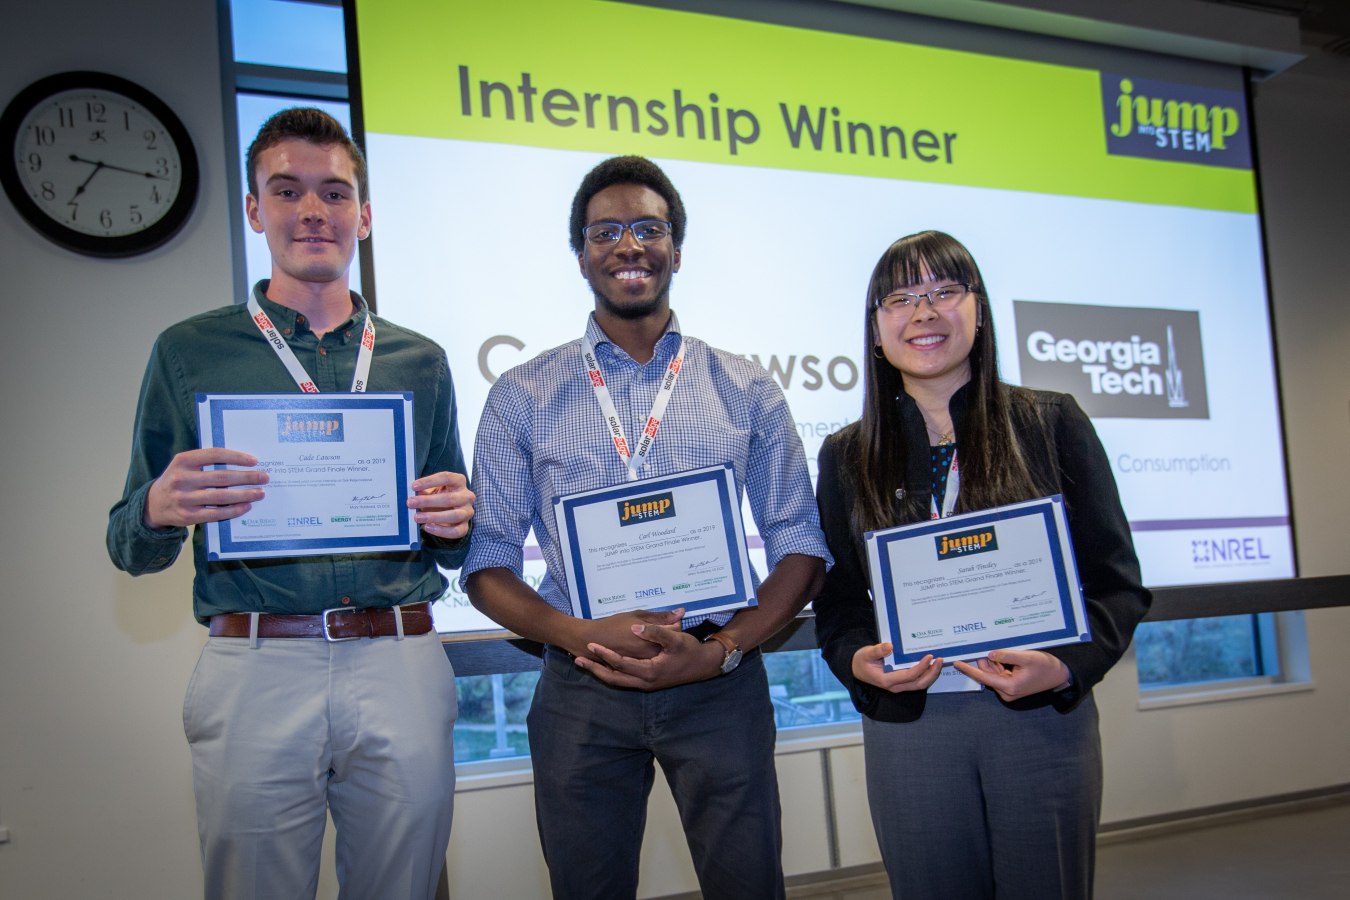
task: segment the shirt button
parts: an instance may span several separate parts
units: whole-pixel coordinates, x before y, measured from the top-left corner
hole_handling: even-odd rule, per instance
[[[349,330],[345,332],[345,336],[348,338],[352,337],[351,336],[351,331]]]
[[[345,596],[341,598],[341,602],[345,605],[350,604],[351,600],[350,596]]]
[[[321,347],[318,352],[320,356],[326,356],[327,354],[326,349],[325,349]]]
[[[304,324],[306,319],[301,315],[297,315],[296,320],[297,324]]]
[[[282,330],[284,335],[289,335],[293,332],[290,328],[286,328]]]

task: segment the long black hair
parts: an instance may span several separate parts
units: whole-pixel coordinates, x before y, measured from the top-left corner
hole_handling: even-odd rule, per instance
[[[904,435],[898,398],[904,389],[901,372],[874,351],[879,343],[876,320],[879,301],[898,288],[918,284],[928,277],[969,285],[979,304],[978,325],[970,355],[971,379],[968,415],[956,440],[962,475],[956,511],[967,512],[1036,498],[1049,492],[1031,472],[1013,426],[1013,419],[1037,421],[1036,403],[1032,392],[1000,381],[993,318],[985,285],[977,264],[967,248],[951,236],[934,230],[901,237],[884,252],[871,275],[864,311],[864,393],[862,418],[841,433],[844,469],[855,489],[855,505],[851,512],[851,527],[858,534],[924,519],[930,514],[915,491],[907,491],[903,500],[897,499],[897,488],[904,488],[909,452]]]

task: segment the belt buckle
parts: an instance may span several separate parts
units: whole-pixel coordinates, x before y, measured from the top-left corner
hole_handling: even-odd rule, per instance
[[[342,613],[349,614],[361,611],[357,610],[338,607],[323,610],[321,618],[323,636],[326,642],[335,643],[357,640],[362,636],[358,635],[349,637],[332,637],[330,630],[330,624],[329,615],[335,613]]]

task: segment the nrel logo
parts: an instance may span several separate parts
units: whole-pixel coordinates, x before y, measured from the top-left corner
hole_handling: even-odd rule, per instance
[[[1108,154],[1120,155],[1242,169],[1251,169],[1249,138],[1244,121],[1245,97],[1239,92],[1116,75],[1102,72],[1100,78]]]
[[[1191,539],[1192,562],[1197,564],[1226,565],[1251,563],[1260,564],[1268,562],[1271,557],[1265,552],[1261,537],[1231,537],[1225,538]]]
[[[1096,306],[1015,300],[1014,307],[1022,385],[1072,394],[1090,418],[1209,418],[1199,315],[1197,311]]]
[[[995,527],[991,525],[984,528],[943,535],[935,538],[938,560],[944,560],[995,551],[998,547]]]
[[[287,524],[288,527],[306,526],[318,526],[322,524],[318,516],[307,516],[303,517],[288,517]]]
[[[974,622],[965,624],[953,626],[953,634],[959,634],[968,633],[982,630],[986,630],[983,622]]]
[[[638,600],[661,596],[665,595],[665,590],[659,587],[638,590],[634,592],[634,597]]]
[[[326,413],[311,415],[278,413],[277,418],[278,438],[279,442],[344,442],[343,413]]]
[[[677,514],[674,506],[672,492],[665,492],[628,501],[621,501],[616,504],[621,527],[673,517]]]

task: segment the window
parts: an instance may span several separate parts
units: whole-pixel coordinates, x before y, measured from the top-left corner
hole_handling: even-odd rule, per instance
[[[1135,635],[1138,675],[1141,688],[1152,689],[1211,681],[1273,677],[1279,675],[1279,660],[1275,647],[1274,614],[1262,614],[1173,621],[1141,624]]]
[[[529,755],[526,719],[539,672],[523,672],[457,678],[459,716],[454,727],[455,761],[460,763],[524,757]],[[860,721],[861,717],[854,708],[847,692],[815,649],[765,654],[765,661],[776,723],[780,730]]]

